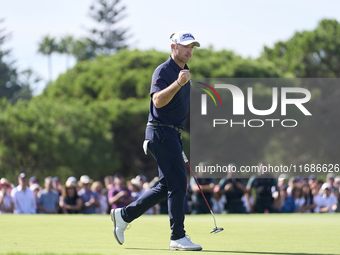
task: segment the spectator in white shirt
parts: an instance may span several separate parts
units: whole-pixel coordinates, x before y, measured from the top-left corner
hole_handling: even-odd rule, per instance
[[[18,178],[18,181],[19,185],[12,190],[11,195],[13,197],[14,201],[15,208],[14,213],[21,214],[33,214],[36,212],[35,209],[35,202],[34,195],[30,188],[28,188],[27,183],[27,178],[25,173],[21,173]]]
[[[312,190],[313,199],[313,203],[316,205],[314,209],[314,213],[320,213],[320,208],[322,200],[322,195],[320,193],[320,189],[322,189],[318,186],[320,185],[315,184],[313,189]]]
[[[324,183],[321,189],[323,194],[322,197],[320,207],[320,212],[323,213],[331,213],[337,211],[338,201],[335,195],[331,193],[332,186],[328,183]]]

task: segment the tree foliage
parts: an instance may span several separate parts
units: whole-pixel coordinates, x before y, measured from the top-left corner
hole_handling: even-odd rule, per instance
[[[317,27],[312,31],[296,32],[294,36],[285,42],[277,42],[273,48],[265,47],[262,57],[274,63],[277,68],[285,72],[293,73],[295,77],[323,77],[331,78],[340,77],[340,24],[335,20],[325,19],[320,21]]]
[[[124,29],[120,27],[117,27],[117,25],[125,16],[124,12],[126,7],[121,5],[121,0],[97,0],[94,4],[90,6],[90,16],[93,20],[97,22],[97,26],[89,30],[91,34],[89,37],[92,43],[96,55],[102,54],[106,55],[110,55],[122,49],[128,47],[126,42],[128,29]]]
[[[14,65],[15,61],[11,60],[10,57],[11,50],[4,48],[4,44],[10,39],[11,34],[6,32],[5,28],[0,28],[0,99],[5,98],[9,100],[13,103],[20,99],[27,100],[32,97],[32,90],[31,86],[40,80],[35,79],[33,80],[31,79],[33,76],[37,78],[37,75],[30,69],[25,70],[20,73]],[[0,24],[4,21],[0,18]]]
[[[94,100],[105,101],[115,99],[139,98],[144,98],[148,97],[152,74],[156,66],[167,60],[168,54],[154,51],[148,51],[144,52],[136,50],[132,51],[127,50],[123,50],[114,55],[106,57],[102,56],[97,58],[93,61],[84,61],[77,64],[74,68],[63,74],[51,85],[44,91],[44,96],[51,98],[57,98],[67,100],[71,100],[75,97],[84,102],[88,103]]]
[[[65,175],[76,174],[78,175],[84,172],[94,175],[99,170],[105,173],[110,167],[119,166],[119,160],[111,154],[114,149],[112,142],[112,133],[110,133],[110,125],[103,119],[99,119],[97,115],[90,109],[85,107],[81,102],[75,102],[71,105],[55,101],[51,101],[41,98],[35,98],[29,102],[19,102],[13,107],[3,102],[2,111],[5,113],[0,116],[1,164],[1,174],[10,173],[17,175],[19,171],[24,171],[30,174],[34,174],[38,173],[48,175],[52,173],[65,177]],[[97,169],[101,167],[105,169]]]
[[[142,149],[150,99],[149,94],[152,74],[155,68],[169,57],[170,53],[158,52],[154,50],[143,51],[123,49],[113,55],[107,56],[102,55],[89,62],[83,59],[47,87],[43,93],[28,102],[19,102],[14,105],[3,99],[0,104],[0,175],[7,175],[13,182],[20,171],[25,171],[29,174],[38,176],[59,175],[64,180],[71,175],[78,177],[83,174],[87,174],[94,179],[100,179],[109,174],[113,174],[118,171],[130,176],[141,173],[151,177],[157,174],[157,167],[151,156],[145,156]],[[337,35],[338,22],[326,20],[321,22],[315,30],[298,33],[285,42],[278,43],[272,48],[265,48],[263,54],[259,59],[243,58],[230,51],[215,51],[212,47],[205,49],[195,49],[194,56],[189,64],[193,78],[253,78],[308,77],[312,74],[319,77],[337,77],[337,63],[339,56],[337,40],[333,35]],[[294,132],[281,129],[270,130],[265,128],[256,133],[237,129],[228,137],[231,147],[231,156],[238,144],[248,144],[247,149],[242,151],[242,155],[233,155],[245,163],[258,159],[264,159],[276,163],[288,162],[311,163],[307,160],[330,160],[340,153],[335,143],[331,146],[318,138],[317,129],[305,128]],[[309,104],[309,108],[318,116],[311,119],[302,120],[314,127],[326,122],[329,118],[338,119],[339,89],[333,87],[326,89],[315,86],[309,88],[317,98]],[[258,109],[265,109],[271,102],[271,86],[257,88],[255,103]],[[339,121],[333,121],[333,125],[327,126],[328,141],[333,141],[338,138]],[[324,58],[318,62],[318,71],[311,57],[318,51]],[[188,151],[189,133],[184,131],[183,135],[185,150]],[[307,144],[309,148],[305,150],[300,144]],[[84,42],[84,48],[92,46]],[[303,150],[307,155],[300,155]],[[191,130],[188,124],[186,131]],[[327,111],[323,116],[321,111]]]
[[[158,172],[153,158],[143,155],[142,145],[150,100],[149,94],[152,74],[155,68],[169,57],[169,53],[163,53],[155,51],[123,50],[112,56],[101,56],[92,61],[80,61],[76,66],[60,76],[56,81],[46,88],[42,95],[35,98],[29,103],[20,103],[14,108],[5,105],[5,114],[0,119],[2,121],[0,133],[2,137],[2,169],[16,169],[16,175],[19,169],[35,175],[51,172],[65,178],[69,175],[80,175],[87,172],[93,178],[101,178],[110,173],[117,171],[132,175],[138,173],[143,173],[150,177]],[[212,49],[202,49],[195,52],[196,56],[190,64],[193,77],[211,74],[207,77],[247,75],[248,70],[255,72],[261,77],[280,76],[270,66],[268,61],[246,60],[227,51],[217,52]],[[185,148],[188,149],[189,137],[183,133]],[[7,132],[11,132],[12,136],[6,136]],[[244,70],[242,74],[239,70]]]
[[[0,98],[4,97],[8,99],[12,99],[15,93],[19,91],[20,87],[17,82],[18,76],[17,71],[15,67],[13,67],[14,61],[12,61],[8,60],[10,54],[10,50],[9,49],[5,49],[4,46],[3,46],[10,37],[10,34],[9,34],[5,32],[5,28],[0,28]],[[3,21],[2,18],[1,20],[0,18],[0,25]]]
[[[95,58],[95,54],[93,45],[92,44],[90,39],[86,38],[81,38],[73,41],[72,46],[71,54],[74,56],[77,62],[85,60],[89,60]]]
[[[340,106],[339,96],[340,94],[340,88],[329,79],[331,85],[327,86],[315,85],[305,84],[304,87],[314,92],[314,95],[318,95],[317,100],[312,101],[309,106],[313,114],[313,118],[306,118],[305,128],[287,132],[282,132],[268,144],[268,149],[266,152],[267,158],[273,158],[274,153],[278,161],[283,161],[300,164],[313,162],[317,163],[324,162],[333,164],[336,160],[335,154],[340,154],[339,145],[339,136],[337,131],[340,127],[340,115],[338,110]],[[296,32],[291,38],[284,42],[281,41],[276,43],[273,48],[265,47],[261,57],[272,62],[278,70],[293,77],[310,78],[340,78],[340,23],[332,19],[325,19],[320,21],[315,29],[311,31]]]

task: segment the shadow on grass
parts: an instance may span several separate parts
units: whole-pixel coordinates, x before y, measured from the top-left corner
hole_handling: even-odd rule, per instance
[[[200,253],[205,253],[203,252],[212,253],[222,253],[229,254],[227,253],[244,254],[264,255],[340,255],[340,254],[332,254],[326,253],[328,254],[322,253],[306,253],[282,252],[266,252],[246,251],[232,251],[212,250],[207,250],[203,249]],[[146,250],[155,251],[169,251],[169,249],[161,249],[143,248],[127,248],[125,249],[136,250]]]

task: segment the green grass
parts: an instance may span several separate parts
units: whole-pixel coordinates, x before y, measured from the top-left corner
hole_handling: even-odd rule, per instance
[[[125,232],[125,243],[121,246],[117,244],[112,233],[112,223],[109,216],[95,215],[88,216],[84,215],[0,215],[0,254],[106,254],[131,254],[135,255],[144,254],[186,254],[194,252],[168,251],[170,233],[168,215],[150,216],[145,215],[133,222],[130,229]],[[277,214],[259,215],[227,215],[216,215],[218,227],[224,227],[224,231],[215,235],[209,233],[214,227],[212,215],[186,216],[185,227],[193,242],[201,244],[204,249],[199,254],[256,255],[264,254],[269,255],[297,255],[320,254],[325,255],[340,254],[339,236],[340,226],[340,214],[295,214],[281,215]]]

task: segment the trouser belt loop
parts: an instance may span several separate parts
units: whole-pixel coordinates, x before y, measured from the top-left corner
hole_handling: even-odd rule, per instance
[[[183,129],[178,127],[174,125],[168,125],[155,122],[149,122],[148,121],[147,126],[163,126],[170,127],[174,129],[180,134],[182,133]]]

